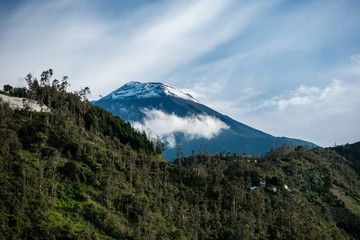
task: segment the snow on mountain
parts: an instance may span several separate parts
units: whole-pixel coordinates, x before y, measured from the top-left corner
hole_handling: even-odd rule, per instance
[[[183,153],[188,156],[192,154],[193,150],[199,152],[205,150],[210,153],[217,153],[222,151],[253,154],[260,153],[264,154],[273,147],[278,147],[284,144],[291,144],[295,146],[314,146],[313,143],[297,139],[282,137],[276,137],[246,125],[216,111],[200,103],[190,95],[168,85],[160,83],[152,83],[129,82],[105,97],[96,101],[92,101],[92,103],[106,109],[125,120],[130,122],[141,131],[146,131],[149,136],[157,136],[161,138],[166,145],[165,158],[170,160],[176,158],[177,154],[177,150],[176,145],[181,146]]]
[[[122,100],[134,98],[140,99],[151,98],[157,98],[165,96],[171,96],[180,98],[198,103],[198,101],[190,95],[176,88],[162,83],[152,82],[146,83],[142,83],[133,81],[124,85],[118,89],[114,91],[104,98],[104,100],[118,99],[119,100],[124,99]]]

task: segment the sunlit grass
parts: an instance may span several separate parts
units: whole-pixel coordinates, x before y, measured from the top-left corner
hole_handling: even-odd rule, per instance
[[[340,200],[344,202],[346,208],[350,210],[353,213],[357,215],[360,215],[360,203],[351,197],[346,195],[342,188],[337,186],[334,186],[331,190],[332,193],[337,196]]]

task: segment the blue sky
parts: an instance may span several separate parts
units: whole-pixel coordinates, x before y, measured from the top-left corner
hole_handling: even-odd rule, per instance
[[[68,75],[73,91],[88,86],[92,91],[92,99],[97,99],[100,94],[105,95],[129,81],[159,81],[174,86],[190,93],[201,102],[239,121],[274,135],[305,139],[323,146],[360,141],[360,0],[319,0],[309,1],[261,0],[257,1],[225,0],[188,0],[168,1],[132,0],[126,1],[106,0],[102,1],[88,0],[44,0],[16,1],[0,1],[0,85],[9,83],[15,86],[24,85],[23,77],[31,71],[38,77],[43,70],[53,68],[58,79]]]

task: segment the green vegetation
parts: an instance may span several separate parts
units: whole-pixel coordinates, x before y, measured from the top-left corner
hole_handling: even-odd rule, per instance
[[[340,146],[335,146],[337,147],[331,148],[341,155],[350,160],[352,166],[360,175],[360,142],[359,142],[352,144],[348,144]]]
[[[343,190],[343,189],[337,186],[334,186],[331,190],[331,192],[339,198],[345,205],[350,211],[356,215],[360,215],[360,202],[358,198],[354,197],[354,198],[347,195],[346,194]]]
[[[160,141],[155,144],[146,138],[145,134],[132,129],[130,124],[102,109],[91,105],[86,99],[89,88],[75,93],[66,93],[67,78],[49,83],[52,71],[42,73],[40,82],[28,75],[26,79],[29,85],[28,89],[7,88],[7,93],[13,96],[23,94],[51,107],[51,113],[40,113],[23,110],[11,110],[7,104],[0,104],[0,239],[360,239],[360,217],[356,209],[360,196],[360,176],[353,168],[353,163],[360,160],[355,157],[350,161],[330,149],[311,149],[288,146],[272,150],[266,157],[220,153],[212,156],[205,152],[189,157],[183,157],[173,162],[165,162],[160,155],[163,148]]]

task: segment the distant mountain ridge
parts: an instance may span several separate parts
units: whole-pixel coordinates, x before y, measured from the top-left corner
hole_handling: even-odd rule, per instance
[[[178,149],[174,147],[176,145],[180,147],[183,155],[191,155],[194,151],[197,152],[205,150],[210,153],[214,153],[223,151],[227,152],[255,154],[260,153],[264,154],[272,148],[287,144],[306,146],[317,146],[312,143],[302,140],[283,137],[276,137],[253,128],[237,121],[210,108],[202,104],[190,95],[185,93],[180,90],[165,84],[152,82],[148,83],[133,82],[129,82],[101,99],[91,102],[104,108],[127,121],[144,124],[144,129],[152,131],[154,129],[146,129],[150,117],[149,113],[153,110],[161,111],[169,117],[174,116],[178,117],[177,120],[199,116],[209,116],[210,120],[219,120],[228,126],[221,131],[212,138],[208,138],[200,136],[196,137],[190,136],[182,131],[174,131],[171,136],[176,144],[170,144],[168,136],[161,136],[165,142],[168,150],[165,152],[165,156],[168,160],[173,159],[177,156]],[[155,125],[157,119],[150,119]],[[193,120],[198,123],[199,119]]]

